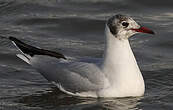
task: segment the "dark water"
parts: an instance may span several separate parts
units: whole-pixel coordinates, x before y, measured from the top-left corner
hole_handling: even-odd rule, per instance
[[[136,109],[143,110],[169,110],[173,109],[173,49],[173,1],[171,0],[158,1],[146,0],[0,0],[0,36],[14,36],[30,44],[47,49],[63,52],[68,55],[73,55],[77,57],[81,56],[99,58],[102,56],[104,44],[104,38],[103,34],[105,21],[108,17],[117,13],[121,13],[130,15],[142,24],[156,31],[156,36],[141,34],[135,36],[130,39],[135,55],[144,77],[146,85],[146,91],[144,97],[132,98],[121,98],[97,99],[72,97],[61,92],[48,82],[38,73],[14,55],[18,52],[12,44],[7,39],[0,38],[0,109],[5,110],[59,110],[82,110],[86,110],[90,109],[94,110],[98,110],[102,109],[107,110],[132,110]]]

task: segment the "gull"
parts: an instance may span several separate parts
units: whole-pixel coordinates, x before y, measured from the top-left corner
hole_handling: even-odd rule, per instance
[[[135,58],[128,39],[135,34],[139,33],[143,33],[154,34],[153,31],[145,27],[143,27],[136,23],[131,17],[122,14],[118,14],[113,16],[108,19],[105,25],[105,47],[103,57],[100,61],[96,62],[88,62],[85,60],[70,59],[69,57],[64,55],[61,53],[39,48],[29,45],[14,37],[9,37],[13,44],[19,49],[21,53],[16,55],[30,65],[45,77],[47,80],[55,85],[63,92],[71,95],[85,97],[135,97],[144,95],[145,87],[144,80]]]

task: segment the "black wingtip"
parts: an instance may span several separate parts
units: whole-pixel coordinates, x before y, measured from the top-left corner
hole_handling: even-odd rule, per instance
[[[31,56],[31,57],[35,55],[46,55],[58,58],[58,59],[61,58],[66,59],[66,58],[63,54],[48,50],[37,48],[27,44],[21,41],[14,37],[10,36],[9,39],[9,40],[13,41],[18,48],[25,54],[27,54]]]
[[[10,36],[7,38],[12,41],[17,42],[15,41],[21,42],[21,41],[14,37]]]
[[[12,41],[18,40],[14,37],[9,36],[8,38]]]
[[[13,41],[15,38],[16,40],[16,38],[9,36],[9,39]]]

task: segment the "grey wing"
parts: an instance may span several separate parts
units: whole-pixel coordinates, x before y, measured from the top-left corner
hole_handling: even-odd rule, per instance
[[[31,65],[37,69],[47,80],[52,81],[60,85],[66,90],[72,92],[81,92],[92,91],[96,91],[102,88],[103,88],[104,84],[105,78],[104,74],[101,72],[100,68],[96,65],[91,63],[79,62],[70,62],[64,61],[66,60],[60,61],[62,60],[51,57],[45,56],[38,56],[33,59]]]
[[[103,87],[104,81],[104,76],[100,70],[96,65],[92,63],[72,62],[68,62],[63,54],[52,51],[47,50],[39,48],[34,47],[23,42],[14,37],[9,37],[9,38],[19,50],[20,50],[22,54],[17,55],[18,57],[22,59],[29,64],[30,64],[38,71],[47,79],[50,81],[55,82],[60,85],[65,89],[71,92],[77,92],[97,90]]]

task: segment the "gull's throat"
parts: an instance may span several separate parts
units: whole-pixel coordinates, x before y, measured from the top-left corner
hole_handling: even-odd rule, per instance
[[[111,85],[111,86],[115,87],[114,86],[120,90],[126,90],[128,85],[129,90],[132,90],[132,92],[137,92],[138,90],[136,89],[141,88],[143,89],[138,89],[142,92],[144,92],[144,83],[142,75],[138,66],[135,58],[129,43],[128,39],[123,39],[121,40],[112,35],[108,28],[106,27],[105,33],[106,35],[106,42],[105,49],[103,66],[102,68],[104,73],[109,80]],[[134,86],[136,86],[135,90],[134,87]]]

